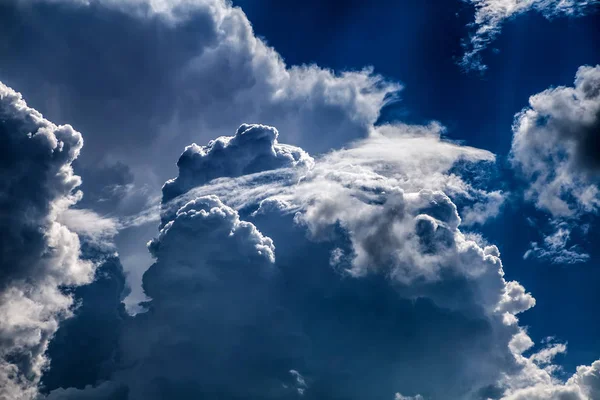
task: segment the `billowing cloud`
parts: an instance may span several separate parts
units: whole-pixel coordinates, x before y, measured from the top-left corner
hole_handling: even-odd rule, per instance
[[[484,71],[487,67],[483,61],[481,53],[495,40],[500,33],[503,23],[522,14],[533,11],[541,13],[545,17],[549,19],[561,16],[581,16],[589,12],[599,4],[598,0],[465,0],[475,7],[475,19],[472,25],[474,30],[465,46],[465,53],[459,64],[467,70]]]
[[[589,366],[579,366],[574,374],[564,383],[553,378],[551,373],[554,365],[545,366],[544,363],[536,359],[537,355],[543,352],[550,353],[550,358],[555,354],[563,349],[556,350],[556,345],[533,355],[527,359],[523,358],[526,374],[518,379],[517,387],[510,388],[500,400],[593,400],[600,396],[600,361],[596,361]]]
[[[37,385],[47,361],[45,353],[49,340],[57,329],[59,322],[69,315],[72,299],[62,288],[90,283],[94,272],[94,263],[80,260],[80,244],[78,236],[60,221],[60,215],[81,196],[75,191],[81,180],[72,171],[71,164],[78,155],[83,143],[81,135],[69,125],[56,126],[42,117],[40,113],[26,105],[20,94],[0,83],[0,134],[3,144],[0,149],[0,225],[4,227],[0,234],[0,353],[0,399],[31,399],[37,392]]]
[[[257,37],[243,11],[224,0],[164,1],[136,0],[8,0],[0,3],[0,73],[2,79],[26,94],[30,103],[52,120],[71,123],[86,133],[86,148],[94,149],[80,158],[76,170],[84,178],[85,206],[103,215],[109,210],[121,217],[134,215],[147,208],[149,200],[160,199],[160,186],[175,173],[173,161],[189,143],[205,143],[214,137],[231,134],[231,127],[252,120],[276,126],[286,132],[287,141],[317,154],[366,136],[385,105],[397,99],[401,85],[384,79],[371,68],[338,72],[312,65],[289,66],[264,40]],[[130,277],[141,276],[138,261],[146,255],[143,244],[155,229],[127,230],[127,238],[117,238],[123,264]],[[141,217],[135,224],[147,221]],[[102,165],[106,171],[96,171]]]
[[[600,204],[600,192],[598,188],[600,173],[600,154],[598,145],[600,141],[600,67],[581,66],[577,72],[574,87],[560,87],[548,89],[531,97],[527,108],[517,115],[513,129],[514,134],[511,152],[512,165],[529,181],[525,194],[527,199],[533,201],[538,208],[548,213],[556,220],[554,233],[545,238],[544,243],[532,245],[530,253],[553,259],[563,259],[569,262],[585,261],[588,257],[578,249],[567,243],[572,230],[572,221],[587,213],[596,213]]]
[[[239,160],[252,160],[264,151],[249,139],[235,147],[236,157],[221,158],[217,163],[207,162],[210,147],[200,153],[197,186],[165,203],[160,235],[148,245],[156,261],[144,275],[144,289],[151,300],[146,304],[148,311],[127,321],[119,344],[123,367],[116,370],[111,380],[128,388],[130,399],[210,396],[227,399],[255,398],[374,399],[412,398],[400,393],[412,393],[413,399],[501,397],[544,383],[561,384],[552,374],[551,358],[564,346],[547,347],[527,357],[522,355],[534,345],[518,323],[517,315],[536,305],[533,297],[516,281],[506,281],[496,246],[481,246],[459,231],[461,221],[452,197],[462,197],[474,190],[456,174],[455,163],[488,163],[494,159],[491,153],[443,141],[437,126],[409,127],[401,125],[383,127],[353,146],[316,158],[310,166],[275,162],[245,174]],[[261,132],[275,132],[271,127],[253,126]],[[543,375],[547,380],[533,379]]]
[[[178,160],[179,175],[174,179],[167,181],[163,187],[163,202],[167,202],[197,186],[200,186],[215,178],[222,177],[235,177],[269,170],[299,166],[310,167],[313,162],[312,158],[300,148],[277,143],[277,138],[279,134],[275,128],[268,126],[243,124],[238,129],[234,137],[221,137],[209,142],[207,146],[199,146],[195,144],[188,146]]]

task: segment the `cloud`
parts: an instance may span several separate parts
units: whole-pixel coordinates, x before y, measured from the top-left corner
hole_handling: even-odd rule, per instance
[[[397,392],[393,400],[424,400],[424,399],[421,395],[411,396],[403,396],[402,394],[398,393]]]
[[[278,53],[255,35],[249,21],[241,9],[221,0],[177,1],[119,1],[106,0],[83,2],[67,0],[58,2],[26,1],[28,6],[13,0],[3,4],[2,53],[11,60],[2,67],[3,77],[35,99],[47,114],[58,120],[68,120],[85,131],[89,146],[110,154],[111,162],[120,161],[130,166],[139,181],[145,172],[139,166],[149,167],[163,181],[174,157],[167,149],[179,149],[195,140],[205,140],[228,132],[223,129],[247,121],[262,121],[279,127],[287,132],[288,141],[314,152],[321,152],[366,135],[370,127],[377,119],[383,106],[396,98],[400,85],[386,80],[369,69],[337,73],[314,65],[287,66]],[[34,56],[45,68],[28,68],[29,79],[22,79],[23,60]],[[41,48],[20,45],[22,40],[33,41],[38,33],[49,41]],[[81,41],[72,39],[81,24],[90,32]],[[100,52],[104,56],[92,62],[88,58]],[[93,164],[97,156],[90,154],[86,163]],[[24,28],[17,31],[10,28],[18,25]],[[41,17],[46,22],[41,26],[37,23]],[[28,32],[26,38],[18,32]],[[122,60],[116,67],[114,60]]]
[[[541,383],[514,391],[502,398],[502,400],[592,400],[600,397],[600,361],[595,361],[591,366],[579,366],[575,374],[565,383],[552,381]]]
[[[231,128],[248,121],[257,121],[276,126],[286,132],[287,142],[320,153],[366,136],[385,105],[397,100],[401,85],[385,79],[369,67],[353,71],[334,71],[313,65],[287,65],[277,52],[256,35],[243,11],[224,0],[169,1],[59,0],[8,0],[0,3],[0,72],[3,80],[27,95],[28,100],[52,120],[67,122],[86,133],[86,149],[75,169],[84,180],[85,206],[102,215],[114,211],[111,217],[126,218],[133,225],[143,224],[148,218],[130,218],[153,204],[146,203],[160,195],[158,188],[175,173],[173,162],[183,147],[193,142],[204,143],[215,137],[231,134]],[[146,255],[145,247],[127,244],[119,249],[125,269],[132,278],[142,274],[133,262]],[[117,242],[146,242],[149,229],[128,229],[126,238],[117,238]],[[109,171],[115,165],[124,165],[132,179],[123,171]],[[109,170],[96,173],[98,167]]]
[[[0,135],[4,144],[0,149],[0,223],[4,228],[0,233],[0,321],[0,398],[15,399],[30,399],[36,394],[39,380],[47,361],[44,353],[61,320],[70,315],[72,299],[62,288],[90,283],[94,272],[94,264],[80,259],[80,244],[78,236],[61,222],[61,214],[77,201],[80,196],[76,189],[81,181],[73,172],[71,164],[78,155],[83,143],[81,135],[69,125],[56,126],[42,117],[40,113],[28,107],[20,94],[0,83]]]
[[[560,87],[548,89],[529,98],[529,106],[516,116],[511,154],[513,165],[528,178],[531,182],[526,194],[538,207],[547,211],[556,217],[569,217],[581,212],[594,211],[598,206],[598,195],[597,182],[600,163],[598,148],[600,125],[600,66],[593,67],[583,66],[577,71],[574,87]]]
[[[506,193],[499,191],[493,191],[491,192],[482,192],[483,196],[479,201],[475,201],[473,205],[464,208],[461,213],[462,223],[463,226],[483,225],[489,220],[497,217],[500,213],[507,199]]]
[[[61,388],[52,391],[46,398],[46,400],[123,400],[127,400],[127,389],[111,382],[105,382],[95,387],[89,385],[82,389],[72,388],[65,389]]]
[[[312,158],[300,148],[292,146],[279,144],[277,140],[279,133],[275,128],[268,126],[243,124],[237,130],[235,136],[218,138],[209,142],[207,146],[199,146],[195,144],[188,146],[178,160],[179,175],[174,179],[167,181],[163,187],[163,202],[167,202],[172,199],[187,192],[194,187],[202,185],[215,178],[222,177],[235,177],[274,169],[299,166],[310,167],[313,163]]]
[[[121,302],[127,290],[123,270],[118,258],[114,255],[107,255],[102,246],[98,247],[94,243],[83,240],[82,257],[99,265],[92,283],[75,288],[71,291],[75,305],[72,317],[62,322],[49,344],[46,354],[49,360],[48,368],[44,372],[41,384],[41,391],[46,394],[52,392],[48,397],[55,398],[61,392],[65,397],[69,392],[75,398],[82,398],[83,394],[78,397],[79,391],[63,391],[59,388],[82,388],[109,379],[117,363],[117,345],[123,323],[127,316]],[[85,392],[104,393],[101,389],[90,390]]]
[[[118,232],[118,223],[115,219],[103,217],[93,211],[86,209],[77,209],[73,208],[63,211],[59,217],[59,221],[68,228],[80,236],[86,238],[86,240],[91,241],[107,250],[114,247],[113,242],[113,238]]]
[[[456,174],[456,163],[490,163],[494,158],[491,153],[443,141],[438,126],[416,127],[397,125],[374,130],[368,138],[318,158],[308,166],[275,162],[244,174],[245,161],[273,146],[274,140],[258,148],[253,141],[242,142],[235,148],[236,156],[211,161],[211,147],[201,153],[197,179],[181,195],[165,202],[160,235],[148,245],[156,261],[144,275],[144,290],[151,299],[146,305],[149,310],[126,321],[120,343],[123,368],[116,369],[111,380],[129,388],[130,400],[166,397],[275,398],[389,399],[401,393],[419,393],[424,398],[475,398],[498,386],[501,395],[510,386],[505,377],[519,377],[525,367],[521,363],[522,346],[515,350],[510,345],[521,332],[516,315],[534,306],[535,300],[518,282],[506,281],[496,246],[481,246],[460,232],[460,216],[450,196],[462,197],[474,190]],[[274,135],[274,129],[256,126],[261,131]],[[539,352],[536,361],[551,357]],[[277,160],[269,150],[269,160]]]
[[[465,53],[459,64],[468,71],[484,71],[488,68],[483,61],[481,53],[496,39],[501,32],[502,24],[506,21],[528,12],[535,11],[540,13],[545,17],[549,19],[562,16],[574,17],[584,15],[590,12],[600,3],[596,0],[465,0],[475,7],[475,19],[471,26],[475,29],[471,34],[468,42],[464,45]]]
[[[511,163],[529,182],[525,193],[526,199],[533,201],[536,207],[550,214],[554,220],[554,233],[545,238],[543,244],[534,243],[528,254],[565,261],[569,263],[585,261],[589,257],[578,249],[567,245],[574,221],[589,213],[596,213],[600,204],[600,197],[598,186],[600,163],[598,148],[600,128],[600,67],[583,66],[578,69],[575,79],[574,87],[558,87],[548,89],[529,98],[529,106],[517,115],[513,128],[514,133],[511,152]]]
[[[530,243],[530,249],[523,255],[524,259],[531,257],[535,257],[541,260],[546,260],[556,264],[575,264],[589,261],[590,256],[586,253],[576,244],[570,244],[570,239],[572,228],[567,224],[563,222],[554,224],[553,229],[553,233],[545,236],[542,243],[534,242]]]

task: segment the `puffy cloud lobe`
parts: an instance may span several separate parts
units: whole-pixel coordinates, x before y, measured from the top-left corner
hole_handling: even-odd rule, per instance
[[[598,184],[600,165],[598,142],[600,144],[600,67],[581,66],[577,72],[574,87],[559,87],[546,90],[531,97],[527,108],[517,115],[513,129],[514,134],[511,152],[512,165],[530,181],[525,197],[535,202],[537,207],[551,214],[554,219],[554,233],[546,237],[542,244],[534,243],[527,256],[534,255],[565,263],[585,262],[589,257],[579,249],[568,244],[573,227],[571,222],[586,213],[593,213],[597,211],[600,199]]]
[[[539,383],[533,386],[517,390],[510,394],[502,398],[502,400],[592,400],[600,397],[600,361],[595,361],[591,366],[579,366],[576,372],[566,383],[562,384],[559,382],[552,381],[544,383]]]
[[[202,185],[215,178],[222,177],[235,177],[274,169],[300,166],[311,167],[313,163],[312,158],[300,148],[277,143],[278,130],[269,126],[243,124],[238,129],[234,137],[221,137],[209,142],[207,146],[199,146],[195,144],[188,146],[180,157],[177,164],[179,171],[177,178],[167,181],[163,187],[163,202],[167,202],[197,186]]]
[[[501,33],[501,27],[504,22],[521,14],[532,11],[540,12],[546,18],[552,18],[560,16],[578,16],[586,14],[599,4],[598,0],[466,0],[475,7],[475,19],[473,23],[475,30],[471,35],[467,44],[465,44],[466,51],[461,60],[460,65],[467,70],[484,72],[487,67],[483,61],[481,54],[488,46]]]
[[[0,399],[30,399],[38,392],[36,386],[47,361],[44,354],[49,340],[56,330],[60,321],[70,314],[71,297],[63,292],[60,288],[88,283],[93,278],[93,263],[80,260],[80,245],[78,236],[59,221],[59,215],[80,197],[75,191],[81,180],[72,172],[71,163],[78,155],[83,143],[81,135],[68,125],[57,126],[46,120],[36,110],[29,108],[18,93],[0,83],[0,134],[3,144],[0,150],[0,223],[4,228],[0,233],[0,337]]]
[[[215,253],[219,253],[218,249],[223,245],[220,240],[220,235],[226,234],[244,250],[244,256],[249,256],[254,253],[270,262],[274,262],[274,248],[271,239],[262,236],[258,230],[250,223],[244,221],[240,221],[236,211],[226,206],[216,196],[200,197],[189,202],[178,210],[174,220],[166,224],[161,230],[157,239],[151,241],[148,246],[152,255],[157,258],[165,246],[179,245],[174,233],[181,228],[185,231],[197,229],[199,234],[206,234],[215,235],[218,239],[211,243],[205,240],[206,247],[216,249]],[[247,248],[248,242],[254,245]],[[214,243],[214,247],[208,245]],[[171,237],[174,242],[170,242]]]
[[[238,213],[213,196],[198,198],[184,205],[161,230],[159,236],[149,243],[149,248],[156,261],[144,275],[144,288],[147,295],[153,299],[148,303],[148,312],[137,316],[127,323],[121,341],[123,364],[136,366],[116,373],[114,378],[129,385],[131,399],[177,398],[203,395],[221,398],[226,395],[251,393],[262,395],[258,388],[264,388],[264,381],[252,381],[258,372],[253,370],[264,363],[276,362],[274,358],[262,353],[263,349],[257,344],[256,350],[247,347],[262,339],[252,331],[260,332],[262,322],[273,309],[269,301],[268,279],[274,274],[274,247],[271,239],[261,234],[253,224],[240,220]],[[281,339],[264,337],[267,344]]]

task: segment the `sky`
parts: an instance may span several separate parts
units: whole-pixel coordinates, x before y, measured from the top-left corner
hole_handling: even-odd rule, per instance
[[[0,227],[0,400],[140,399],[499,400],[600,400],[600,358],[598,216],[600,198],[600,2],[593,0],[272,1],[268,0],[2,0],[0,10]]]

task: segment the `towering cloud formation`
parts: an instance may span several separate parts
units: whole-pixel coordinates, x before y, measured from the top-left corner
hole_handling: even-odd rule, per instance
[[[551,258],[565,258],[577,261],[585,261],[586,256],[581,257],[575,249],[569,249],[567,244],[570,233],[570,225],[562,222],[578,218],[587,213],[596,212],[600,205],[600,193],[598,187],[600,175],[600,67],[581,66],[577,72],[574,87],[559,87],[546,90],[531,97],[529,101],[529,106],[516,116],[511,154],[513,164],[530,183],[525,196],[534,202],[537,207],[551,214],[556,220],[556,233],[546,239],[543,245],[535,245],[532,249],[533,253]]]
[[[126,322],[120,344],[123,366],[112,375],[116,387],[128,388],[130,400],[193,397],[278,399],[287,398],[330,399],[442,399],[517,398],[535,390],[569,390],[576,384],[582,399],[591,400],[595,366],[584,367],[564,385],[553,377],[552,357],[565,349],[560,343],[531,353],[532,341],[518,325],[517,315],[535,305],[535,299],[517,282],[506,282],[496,246],[480,246],[459,231],[460,219],[451,197],[464,196],[474,189],[450,172],[457,161],[483,164],[494,159],[488,152],[443,142],[437,126],[425,127],[390,126],[374,131],[369,139],[315,160],[311,165],[276,161],[275,153],[268,153],[270,162],[246,173],[239,166],[265,152],[249,137],[231,149],[237,156],[212,160],[210,146],[197,154],[198,163],[180,163],[180,175],[199,176],[176,197],[165,201],[162,229],[148,247],[156,261],[144,276],[144,289],[151,298],[147,311]],[[272,127],[245,125],[238,132],[254,133],[257,140],[275,132]],[[189,147],[181,158],[188,159]]]
[[[600,3],[596,0],[466,0],[475,7],[475,20],[473,24],[475,31],[469,38],[469,42],[465,45],[466,51],[459,65],[467,70],[484,71],[487,67],[481,58],[481,53],[500,34],[502,25],[505,21],[527,12],[534,11],[539,12],[548,19],[560,16],[579,16],[587,13]]]
[[[29,108],[18,93],[0,83],[0,135],[3,144],[0,148],[0,224],[3,228],[0,234],[0,328],[0,399],[31,399],[37,392],[36,387],[47,360],[44,354],[49,340],[56,330],[60,321],[70,314],[71,297],[63,291],[64,287],[85,284],[93,277],[93,264],[79,260],[80,248],[78,236],[58,221],[60,214],[77,201],[81,194],[74,192],[81,180],[73,174],[71,163],[78,155],[83,143],[81,135],[68,125],[57,126],[46,120],[36,110]]]

